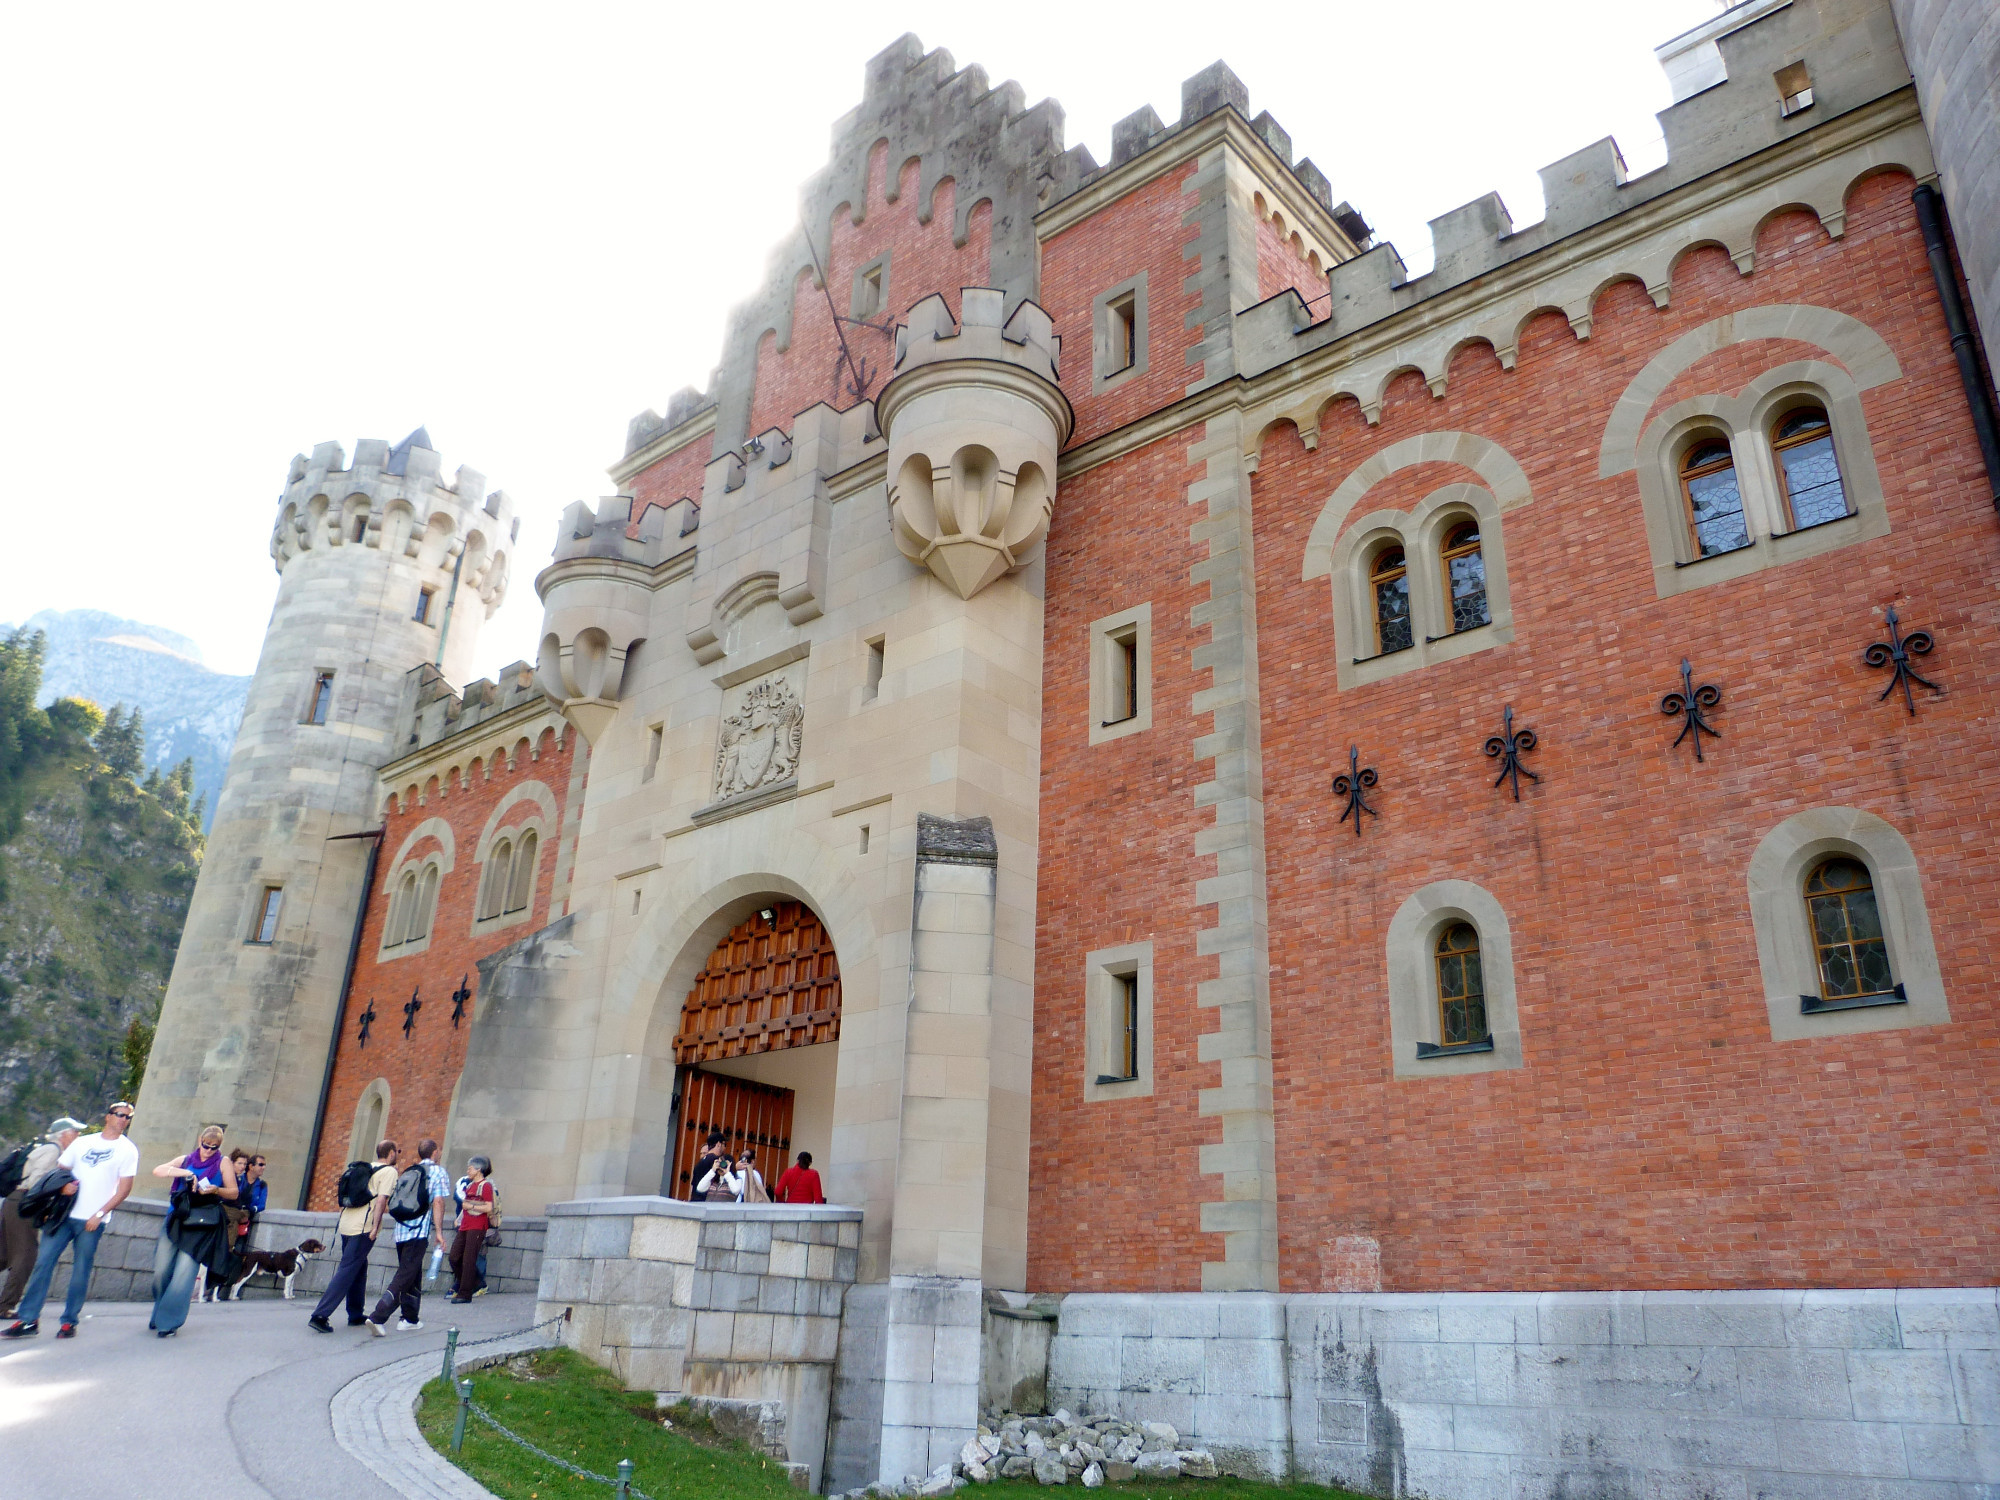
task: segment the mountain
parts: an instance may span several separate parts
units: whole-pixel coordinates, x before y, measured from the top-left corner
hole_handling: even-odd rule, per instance
[[[197,644],[176,632],[92,610],[40,611],[21,628],[47,637],[41,694],[42,705],[67,697],[83,698],[107,710],[119,704],[142,711],[146,730],[145,763],[167,770],[189,756],[194,760],[194,791],[205,803],[204,828],[211,824],[251,678],[217,673],[204,664]]]
[[[61,1112],[93,1121],[110,1100],[134,1093],[198,872],[204,842],[194,817],[185,770],[162,777],[156,769],[141,780],[141,749],[128,721],[71,698],[38,709],[41,644],[30,634],[0,631],[0,1142],[19,1142]]]

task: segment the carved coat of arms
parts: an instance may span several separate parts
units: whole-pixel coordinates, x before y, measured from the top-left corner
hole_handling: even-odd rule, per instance
[[[717,759],[714,796],[719,800],[786,780],[797,772],[802,734],[803,706],[789,681],[780,675],[753,684],[733,711],[722,720]]]

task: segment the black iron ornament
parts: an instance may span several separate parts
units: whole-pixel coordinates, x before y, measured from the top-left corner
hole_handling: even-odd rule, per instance
[[[1682,685],[1680,691],[1668,693],[1660,700],[1660,711],[1667,716],[1681,716],[1684,721],[1680,732],[1669,748],[1675,748],[1692,733],[1694,753],[1698,762],[1704,759],[1701,736],[1705,734],[1720,739],[1719,731],[1707,722],[1703,710],[1718,706],[1722,695],[1720,688],[1714,684],[1695,685],[1692,680],[1691,662],[1684,658],[1680,665]]]
[[[1873,643],[1864,650],[1864,662],[1872,668],[1893,667],[1891,679],[1878,697],[1878,702],[1885,700],[1897,686],[1901,685],[1909,714],[1915,716],[1914,700],[1910,685],[1913,681],[1935,692],[1943,692],[1942,686],[1922,676],[1911,665],[1911,657],[1929,654],[1934,648],[1934,639],[1928,631],[1917,630],[1904,637],[1899,630],[1899,615],[1893,606],[1887,610],[1886,618],[1890,631],[1890,641]]]
[[[1362,833],[1362,815],[1379,817],[1379,813],[1365,802],[1364,790],[1378,785],[1378,774],[1374,768],[1360,768],[1358,762],[1358,747],[1350,746],[1350,771],[1335,776],[1331,782],[1334,795],[1347,797],[1347,805],[1338,821],[1345,822],[1352,815],[1356,837]]]
[[[405,1019],[402,1025],[402,1030],[407,1040],[411,1036],[415,1022],[416,1016],[421,1007],[421,1002],[417,990],[413,990],[412,996],[403,1008]]]
[[[1514,798],[1520,800],[1519,779],[1524,773],[1531,781],[1539,783],[1540,777],[1520,763],[1520,755],[1533,750],[1538,741],[1532,728],[1514,729],[1511,704],[1503,708],[1503,734],[1489,737],[1485,742],[1484,753],[1490,757],[1498,757],[1502,763],[1494,784],[1495,789],[1511,779]]]
[[[466,1004],[472,995],[468,982],[470,974],[462,975],[460,986],[449,996],[453,1003],[451,1022],[454,1029],[458,1028],[463,1017]]]
[[[365,1048],[376,1014],[371,997],[366,1009],[359,1017],[357,1044],[358,1048]]]

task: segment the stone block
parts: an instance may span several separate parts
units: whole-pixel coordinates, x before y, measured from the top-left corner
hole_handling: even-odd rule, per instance
[[[1454,1446],[1463,1451],[1538,1457],[1553,1456],[1552,1414],[1542,1409],[1498,1406],[1459,1406],[1454,1411]]]
[[[1121,1383],[1125,1389],[1137,1392],[1170,1392],[1195,1395],[1203,1390],[1203,1368],[1207,1345],[1201,1338],[1153,1338],[1123,1340],[1120,1352]]]
[[[1364,1342],[1378,1344],[1397,1342],[1435,1342],[1439,1339],[1437,1307],[1427,1298],[1398,1298],[1382,1304],[1364,1303],[1360,1306],[1360,1336]]]
[[[1954,1422],[1959,1419],[1949,1358],[1943,1350],[1918,1351],[1848,1351],[1845,1355],[1847,1384],[1854,1418],[1861,1421]]]
[[[752,1311],[757,1305],[760,1278],[731,1272],[712,1273],[709,1305],[717,1310],[738,1311]]]
[[[1375,1351],[1382,1399],[1392,1402],[1417,1402],[1437,1404],[1473,1403],[1479,1400],[1475,1350],[1480,1346],[1413,1343],[1392,1343],[1379,1346]]]
[[[1368,1434],[1367,1406],[1363,1401],[1321,1398],[1314,1403],[1316,1426],[1316,1442],[1320,1444],[1349,1443],[1366,1443]]]
[[[725,1250],[733,1250],[735,1245],[735,1227],[730,1221],[703,1221],[701,1232],[701,1246],[708,1249]]]
[[[766,1313],[742,1312],[735,1317],[730,1357],[737,1360],[754,1362],[769,1360],[772,1352],[773,1316]]]
[[[1073,1293],[1063,1299],[1059,1312],[1058,1337],[1106,1335],[1143,1337],[1151,1333],[1151,1308],[1148,1298],[1118,1294],[1091,1294]]]
[[[2000,1351],[1958,1350],[1950,1353],[1960,1421],[1980,1425],[2000,1425]]]
[[[632,1232],[630,1254],[635,1258],[693,1264],[699,1247],[700,1223],[694,1219],[648,1215],[635,1220]]]
[[[781,1314],[791,1314],[796,1311],[799,1283],[791,1278],[766,1274],[758,1279],[757,1310],[764,1313]]]
[[[1217,1297],[1218,1336],[1224,1339],[1282,1340],[1286,1337],[1287,1317],[1286,1299],[1280,1295],[1259,1293],[1242,1293]]]
[[[1644,1490],[1640,1500],[1749,1500],[1748,1476],[1741,1471],[1713,1470],[1674,1470],[1648,1469],[1644,1475]]]
[[[1483,1404],[1660,1409],[1707,1414],[1727,1414],[1736,1410],[1737,1352],[1729,1349],[1687,1350],[1645,1346],[1508,1346],[1472,1345],[1477,1355],[1477,1400]],[[1413,1391],[1396,1399],[1432,1399]],[[1438,1346],[1441,1351],[1469,1346]],[[1390,1394],[1386,1378],[1382,1392]]]
[[[835,1247],[832,1276],[834,1280],[844,1285],[853,1283],[858,1277],[858,1249],[839,1247]]]
[[[785,1239],[773,1239],[770,1249],[769,1272],[774,1277],[803,1278],[806,1274],[808,1246],[798,1241]]]
[[[2000,1349],[2000,1294],[1993,1288],[1900,1289],[1896,1294],[1896,1308],[1903,1348],[1977,1348]]]
[[[1788,1298],[1784,1313],[1787,1341],[1795,1345],[1866,1349],[1890,1349],[1903,1347],[1896,1309],[1896,1292],[1887,1290],[1807,1291]]]
[[[1655,1466],[1678,1468],[1742,1467],[1768,1460],[1773,1449],[1775,1422],[1768,1419],[1687,1416],[1666,1411],[1565,1410],[1550,1413],[1548,1457],[1581,1464],[1607,1463],[1639,1469]]]
[[[746,1221],[735,1226],[735,1247],[738,1251],[756,1254],[769,1254],[772,1241],[772,1227],[768,1221]]]
[[[579,1254],[589,1258],[625,1257],[630,1253],[632,1221],[628,1216],[599,1215],[586,1218]]]
[[[729,1359],[733,1341],[735,1314],[730,1312],[701,1310],[696,1313],[693,1343],[690,1350],[691,1357],[702,1359]]]
[[[1283,1396],[1287,1390],[1283,1345],[1276,1341],[1240,1339],[1219,1339],[1206,1342],[1203,1370],[1203,1390],[1210,1395],[1235,1396]]]
[[[1795,1473],[1838,1475],[1846,1479],[1858,1477],[1904,1477],[1909,1472],[1900,1427],[1891,1423],[1867,1423],[1852,1421],[1780,1420],[1775,1423],[1776,1443],[1773,1450],[1778,1466]]]
[[[1527,1338],[1534,1339],[1537,1313],[1532,1295],[1475,1294],[1441,1294],[1437,1299],[1437,1337],[1440,1342],[1461,1343],[1511,1343],[1517,1341],[1517,1320],[1525,1321]]]
[[[812,1316],[803,1318],[807,1331],[805,1359],[817,1362],[832,1362],[836,1357],[841,1331],[841,1320],[837,1317]]]
[[[1607,1496],[1637,1495],[1644,1489],[1641,1471],[1605,1463],[1528,1459],[1508,1460],[1511,1471],[1510,1495],[1516,1500],[1571,1500],[1576,1495]]]
[[[836,1243],[838,1248],[847,1249],[859,1249],[862,1227],[858,1221],[842,1221],[836,1227]]]
[[[837,1253],[835,1247],[828,1245],[814,1245],[808,1248],[806,1276],[815,1280],[829,1280],[834,1274]]]
[[[1740,1348],[1755,1346],[1783,1347],[1788,1343],[1781,1293],[1715,1293],[1663,1291],[1646,1293],[1643,1306],[1645,1337],[1649,1344],[1677,1346],[1731,1345]]]
[[[649,1348],[633,1347],[626,1352],[623,1377],[628,1387],[637,1390],[651,1390],[664,1393],[677,1393],[683,1388],[685,1350],[678,1348]]]
[[[1152,1332],[1155,1337],[1174,1337],[1204,1339],[1216,1339],[1219,1331],[1219,1299],[1213,1296],[1193,1295],[1167,1295],[1155,1299],[1152,1311]]]
[[[1645,1340],[1643,1304],[1640,1294],[1614,1293],[1545,1293],[1538,1304],[1539,1341],[1545,1345],[1581,1345],[1639,1343]]]
[[[1847,1353],[1839,1349],[1809,1348],[1747,1348],[1736,1351],[1741,1409],[1745,1415],[1809,1418],[1845,1418],[1853,1415],[1848,1393]]]
[[[1989,1486],[2000,1485],[2000,1426],[1906,1424],[1902,1430],[1910,1477]]]

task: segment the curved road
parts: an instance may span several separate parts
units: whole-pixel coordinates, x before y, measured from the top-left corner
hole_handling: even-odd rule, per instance
[[[395,1492],[337,1445],[328,1410],[334,1394],[360,1373],[427,1351],[441,1360],[446,1325],[457,1324],[463,1342],[524,1328],[533,1321],[534,1298],[528,1294],[488,1295],[465,1307],[449,1307],[443,1297],[425,1297],[424,1330],[379,1339],[336,1318],[334,1335],[319,1335],[305,1326],[312,1302],[302,1294],[292,1303],[273,1298],[192,1308],[188,1323],[175,1338],[159,1340],[146,1328],[150,1303],[89,1303],[77,1339],[57,1341],[54,1317],[44,1317],[40,1337],[0,1343],[0,1491],[25,1500],[309,1500],[402,1500]]]

